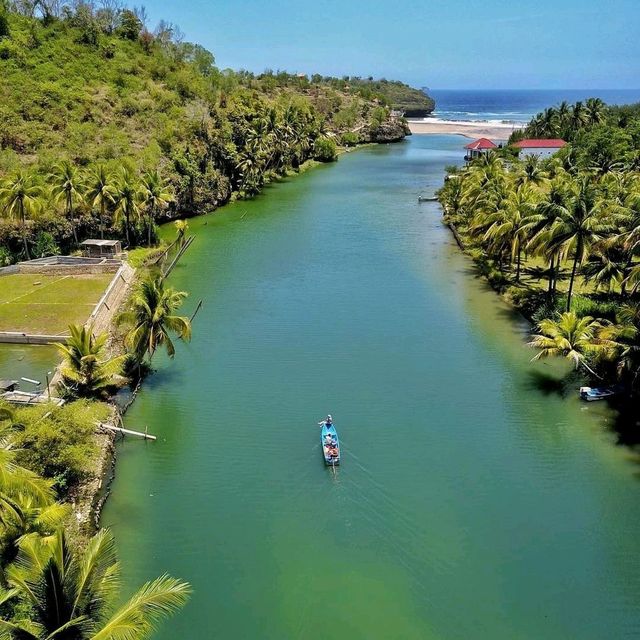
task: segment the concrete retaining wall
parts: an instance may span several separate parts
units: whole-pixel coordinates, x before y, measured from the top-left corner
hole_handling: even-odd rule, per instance
[[[65,341],[67,336],[63,335],[49,335],[29,334],[18,332],[0,332],[0,343],[29,344],[42,345]]]
[[[76,275],[93,275],[107,273],[116,273],[119,268],[119,264],[89,265],[37,265],[22,264],[16,265],[18,269],[17,273],[26,274],[34,274],[59,276]]]
[[[87,322],[85,326],[91,326],[94,334],[98,334],[108,330],[110,325],[111,319],[124,300],[128,290],[133,281],[135,270],[129,265],[124,263],[117,272],[102,298],[97,304]]]

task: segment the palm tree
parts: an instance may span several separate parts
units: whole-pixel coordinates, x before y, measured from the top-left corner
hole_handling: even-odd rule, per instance
[[[552,137],[557,135],[558,131],[558,117],[557,113],[555,109],[551,107],[552,108],[547,108],[542,112],[541,121],[542,127],[544,131],[544,135],[548,137]]]
[[[607,341],[611,350],[610,357],[617,362],[618,373],[621,378],[629,383],[632,388],[637,389],[640,382],[640,302],[636,301],[620,307],[616,315],[616,323],[603,328],[599,334]]]
[[[510,246],[511,252],[511,259],[516,261],[516,282],[520,282],[521,266],[521,257],[523,248],[526,241],[529,217],[535,213],[536,195],[529,185],[524,184],[510,193],[504,202],[504,206],[493,214],[486,217],[486,223],[490,225],[485,234],[485,238],[491,241],[495,240],[499,243],[505,239]]]
[[[49,180],[52,185],[52,193],[55,201],[64,201],[65,215],[70,219],[75,243],[78,244],[78,236],[73,212],[74,210],[74,200],[82,200],[82,186],[80,173],[76,167],[70,161],[63,161],[54,167],[53,171],[49,176]]]
[[[27,218],[32,217],[35,212],[39,210],[40,206],[39,198],[42,193],[42,189],[36,182],[34,176],[22,170],[18,170],[0,184],[0,203],[8,216],[14,217],[19,221],[26,259],[30,260],[30,255],[26,235],[26,224]]]
[[[537,205],[535,212],[528,216],[526,224],[526,234],[530,238],[528,247],[538,254],[549,260],[549,266],[545,273],[549,279],[548,290],[549,297],[553,297],[560,267],[559,250],[549,246],[550,233],[555,223],[565,209],[570,191],[566,181],[557,177],[551,184],[548,191]]]
[[[601,240],[610,228],[606,217],[603,213],[596,189],[587,176],[583,177],[565,204],[559,208],[559,217],[551,230],[549,240],[549,248],[560,252],[564,257],[573,256],[573,262],[567,298],[566,310],[570,311],[572,294],[577,268],[588,257],[591,247],[597,242]]]
[[[157,170],[146,172],[143,176],[141,183],[141,201],[147,212],[148,242],[147,244],[149,248],[151,244],[151,231],[157,212],[168,205],[173,199]]]
[[[90,329],[70,324],[69,329],[71,334],[64,344],[56,343],[58,350],[64,359],[61,368],[61,372],[65,383],[72,387],[76,395],[88,397],[102,395],[106,388],[114,386],[122,370],[125,356],[109,358],[106,353],[106,342],[109,336],[106,332],[94,337]]]
[[[625,283],[630,274],[631,269],[632,257],[621,244],[613,239],[613,241],[604,242],[594,247],[593,253],[588,258],[580,270],[586,282],[593,281],[596,285],[596,290],[601,289],[610,292],[613,282],[620,286],[622,295],[626,296],[626,287]]]
[[[0,619],[0,633],[3,637],[24,640],[66,639],[73,640],[137,640],[149,637],[160,620],[172,614],[185,604],[191,591],[188,584],[165,575],[144,585],[126,602],[114,611],[120,586],[120,567],[116,558],[114,538],[108,530],[102,530],[92,537],[82,551],[72,551],[66,539],[64,529],[60,528],[52,535],[44,538],[35,534],[26,535],[20,540],[17,561],[7,569],[7,581],[11,589],[3,594],[5,604],[15,603],[16,616],[25,616],[11,621]]]
[[[16,462],[17,451],[13,446],[12,435],[17,426],[12,423],[15,417],[12,411],[3,407],[0,410],[0,421],[9,422],[0,428],[0,538],[2,542],[2,556],[5,561],[14,558],[16,553],[15,542],[22,535],[54,521],[56,514],[60,515],[60,509],[51,508],[54,503],[54,495],[51,482],[20,466]]]
[[[585,101],[585,108],[586,120],[589,125],[598,124],[604,121],[606,106],[604,102],[599,98],[590,98]]]
[[[117,220],[121,220],[124,226],[127,245],[130,246],[130,232],[131,220],[139,218],[140,212],[140,199],[141,195],[137,180],[133,172],[129,168],[124,167],[115,187],[114,197],[115,215]]]
[[[579,318],[574,312],[564,312],[558,320],[548,319],[542,320],[538,326],[540,333],[533,336],[529,346],[540,350],[532,360],[538,360],[549,357],[564,357],[573,362],[576,369],[581,365],[594,376],[599,377],[589,366],[586,361],[588,357],[603,353],[606,347],[597,337],[598,331],[604,326],[589,316]]]
[[[566,131],[568,126],[571,115],[571,109],[567,101],[562,101],[558,106],[556,111],[560,130],[562,132]]]
[[[140,363],[146,354],[151,358],[158,347],[164,345],[170,358],[175,355],[175,348],[170,336],[170,332],[176,333],[180,339],[188,341],[191,337],[191,324],[187,317],[174,315],[187,297],[187,293],[164,287],[162,276],[158,274],[147,278],[141,281],[132,297],[130,310],[121,313],[117,323],[127,325],[130,329],[126,336],[125,343]]]
[[[571,127],[575,133],[580,129],[586,125],[588,121],[588,115],[585,108],[583,101],[577,101],[574,105],[571,113],[570,122]]]
[[[100,237],[104,238],[104,224],[107,206],[114,203],[115,187],[115,183],[112,175],[104,164],[97,164],[90,172],[88,177],[86,197],[90,203],[92,207],[99,207]]]

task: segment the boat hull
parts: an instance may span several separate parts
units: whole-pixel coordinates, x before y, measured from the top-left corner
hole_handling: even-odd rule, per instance
[[[325,423],[321,429],[321,446],[324,459],[326,465],[331,466],[340,465],[340,446],[337,432],[334,425],[327,426]],[[331,453],[332,449],[325,444],[326,437],[329,435],[335,443],[335,449],[333,449],[338,455],[332,455]]]
[[[584,401],[590,402],[604,400],[618,395],[622,390],[618,387],[612,387],[594,388],[584,386],[586,387],[580,387],[580,396]]]

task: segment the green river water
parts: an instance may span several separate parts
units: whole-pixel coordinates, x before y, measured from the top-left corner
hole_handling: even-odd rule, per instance
[[[171,285],[191,291],[188,312],[203,298],[190,345],[180,345],[174,363],[158,356],[158,372],[149,379],[125,420],[132,429],[147,427],[160,437],[155,444],[129,439],[119,446],[116,479],[102,521],[115,530],[128,590],[165,571],[190,581],[195,593],[186,609],[162,628],[156,638],[337,639],[569,639],[634,638],[640,636],[640,484],[638,462],[606,429],[613,419],[605,406],[580,404],[574,389],[563,397],[552,384],[566,371],[560,364],[529,364],[532,353],[524,344],[527,327],[479,280],[443,225],[437,203],[417,204],[417,193],[430,193],[441,183],[444,166],[461,160],[463,139],[425,135],[397,145],[366,148],[271,188],[253,201],[235,203],[216,214],[189,221],[197,239],[171,278]],[[317,420],[332,412],[343,443],[343,463],[335,475],[322,465]]]

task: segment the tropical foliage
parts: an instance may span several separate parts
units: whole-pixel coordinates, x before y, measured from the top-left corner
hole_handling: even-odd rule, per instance
[[[180,308],[187,294],[165,286],[161,274],[152,274],[140,282],[129,303],[129,309],[121,314],[118,319],[119,324],[128,328],[124,344],[140,363],[147,354],[150,360],[159,346],[163,346],[170,358],[175,355],[175,348],[170,334],[174,333],[182,340],[189,341],[191,337],[191,324],[188,318],[176,315],[176,311]]]
[[[173,613],[186,603],[190,590],[187,584],[166,575],[144,585],[127,601],[116,609],[114,605],[119,595],[120,581],[120,568],[116,558],[114,541],[110,531],[102,530],[90,539],[85,549],[81,551],[70,546],[63,528],[59,527],[47,536],[34,533],[23,536],[18,543],[19,550],[16,560],[6,569],[6,581],[9,588],[3,595],[4,604],[15,604],[16,614],[11,621],[0,619],[0,629],[4,637],[22,640],[44,640],[50,638],[66,638],[76,640],[131,640],[148,638],[159,620]]]
[[[54,2],[10,2],[0,46],[2,69],[2,99],[0,103],[0,208],[0,242],[12,262],[33,252],[38,236],[47,232],[62,253],[67,253],[86,237],[124,238],[128,246],[154,242],[154,221],[208,212],[235,197],[253,196],[265,183],[300,167],[306,160],[334,161],[336,143],[349,133],[349,144],[401,138],[406,132],[403,119],[391,116],[391,106],[411,105],[426,110],[434,108],[429,97],[401,83],[352,77],[334,78],[267,71],[259,75],[217,69],[213,55],[200,46],[185,42],[177,26],[164,22],[150,30],[143,11],[123,9],[120,3]]]
[[[571,143],[549,159],[519,158],[510,147],[482,157],[462,169],[448,168],[449,176],[439,194],[446,218],[490,282],[538,322],[538,332],[530,343],[540,350],[537,357],[563,355],[595,377],[620,378],[632,388],[638,389],[640,371],[638,359],[639,337],[636,311],[640,298],[640,176],[637,160],[640,149],[640,106],[610,107],[595,99],[572,105],[563,103],[540,114],[521,132],[512,135],[512,141],[526,136],[563,137]]]
[[[91,328],[69,325],[70,336],[64,344],[60,343],[56,345],[63,359],[60,369],[63,378],[63,382],[76,396],[87,397],[104,395],[105,390],[118,384],[117,376],[121,373],[124,360],[124,356],[120,356],[109,358],[106,352],[107,332],[94,336]]]

